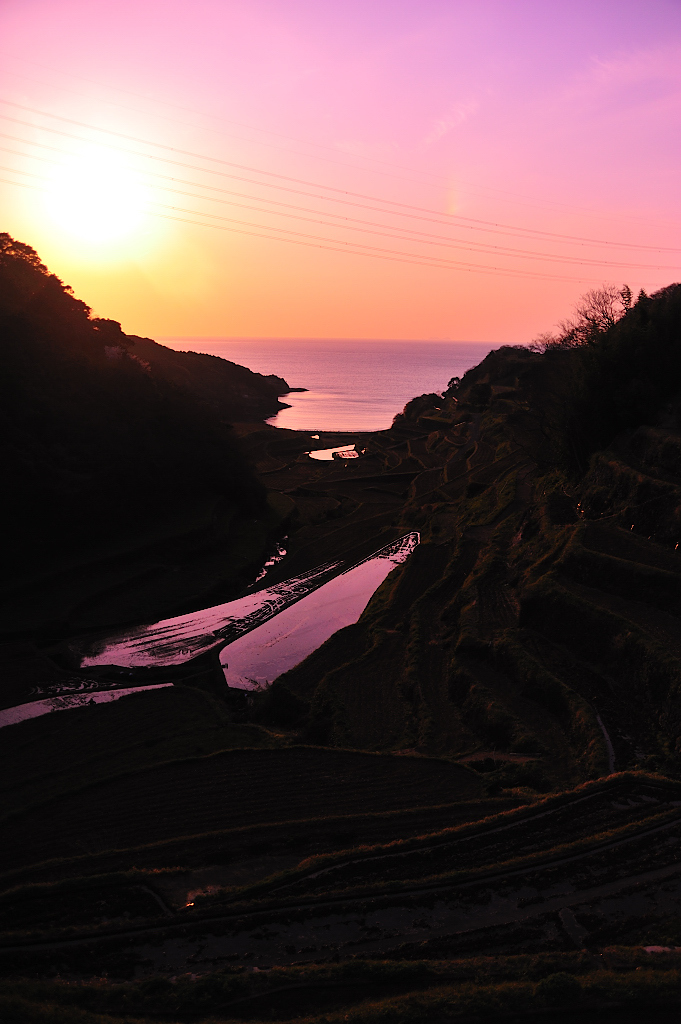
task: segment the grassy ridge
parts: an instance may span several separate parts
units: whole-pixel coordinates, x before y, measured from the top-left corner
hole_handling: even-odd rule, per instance
[[[326,815],[321,817],[219,830],[125,849],[120,848],[72,857],[52,858],[43,862],[12,869],[0,875],[0,884],[4,887],[13,887],[28,880],[38,881],[87,876],[117,869],[127,870],[138,864],[140,869],[180,865],[192,869],[209,864],[228,864],[249,861],[264,853],[294,853],[301,858],[361,843],[363,847],[429,833],[464,822],[476,821],[530,802],[533,796],[525,793],[514,793],[495,798],[412,809],[348,815]]]
[[[542,868],[547,863],[607,849],[612,845],[636,843],[636,837],[650,832],[674,830],[681,821],[681,815],[673,803],[681,790],[666,780],[652,776],[623,774],[583,785],[573,792],[553,796],[524,807],[494,813],[487,817],[425,835],[397,840],[390,843],[360,846],[311,857],[290,869],[246,887],[208,896],[200,902],[200,912],[214,912],[217,907],[233,901],[246,902],[273,896],[288,903],[301,899],[329,898],[333,894],[375,896],[421,886],[442,886],[474,880],[481,876],[514,873],[525,869],[529,878],[535,866]],[[634,845],[637,870],[643,870],[642,863],[662,865],[665,855],[656,851],[649,856]]]
[[[659,850],[649,835],[675,836],[681,828],[681,815],[674,803],[680,787],[656,776],[623,774],[579,787],[576,791],[553,796],[529,806],[498,813],[478,821],[384,844],[363,845],[302,860],[299,865],[249,885],[235,885],[195,898],[190,912],[181,901],[174,928],[229,914],[269,915],[270,922],[302,901],[314,917],[316,904],[339,898],[369,904],[379,898],[412,899],[413,893],[433,888],[468,887],[483,884],[485,879],[523,874],[526,880],[542,876],[549,866],[588,861],[594,874],[616,879],[623,873],[641,874],[674,862],[674,850],[667,841]],[[27,913],[35,915],[44,942],[51,937],[58,918],[70,935],[81,920],[69,920],[69,904],[74,903],[73,915],[85,913],[90,893],[106,892],[138,917],[148,915],[134,893],[142,883],[162,893],[164,876],[188,869],[168,868],[165,872],[131,871],[63,879],[64,864],[52,866],[63,873],[60,881],[21,883],[21,873],[5,875],[0,907],[9,928],[23,928]],[[121,909],[109,924],[115,933],[126,932]],[[338,841],[343,822],[336,820],[334,840]],[[5,936],[3,946],[20,941]],[[91,908],[90,922],[97,920],[98,912]],[[294,823],[286,823],[290,841]],[[301,822],[307,832],[315,822]]]

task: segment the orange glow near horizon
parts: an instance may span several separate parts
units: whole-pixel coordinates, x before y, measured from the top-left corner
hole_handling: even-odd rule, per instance
[[[669,0],[576,3],[560,11],[534,0],[511,6],[498,0],[361,5],[291,0],[255,3],[124,0],[114,8],[72,0],[7,0],[0,12],[1,228],[34,247],[42,258],[99,315],[118,319],[129,333],[152,336],[464,339],[504,343],[524,343],[562,318],[583,291],[606,282],[650,291],[681,278],[679,159],[681,155],[681,9]]]

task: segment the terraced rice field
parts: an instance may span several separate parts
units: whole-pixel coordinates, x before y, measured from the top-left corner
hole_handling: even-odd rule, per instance
[[[141,974],[211,973],[219,965],[246,965],[267,969],[292,962],[316,963],[357,956],[421,961],[463,955],[556,952],[617,942],[652,943],[681,911],[681,872],[676,851],[681,839],[681,784],[652,776],[625,774],[602,780],[528,806],[406,841],[322,856],[243,887],[197,889],[185,903],[171,872],[156,874],[141,871],[15,888],[0,900],[7,921],[33,916],[42,929],[42,944],[26,947],[19,931],[0,936],[0,965],[51,956],[54,944],[69,936],[60,954],[75,970],[84,957],[114,964],[122,948]],[[119,910],[104,922],[87,918],[88,892],[95,904]],[[63,931],[70,902],[83,924]],[[148,891],[161,895],[155,908],[148,908]]]
[[[2,870],[33,862],[108,849],[135,846],[227,828],[282,821],[440,805],[480,797],[484,791],[479,776],[468,768],[445,761],[299,747],[277,750],[235,750],[155,767],[83,788],[82,792],[52,800],[32,813],[15,816],[4,824],[6,840],[0,858]]]

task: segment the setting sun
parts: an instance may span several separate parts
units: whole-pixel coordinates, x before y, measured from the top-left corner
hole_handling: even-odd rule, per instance
[[[140,227],[143,219],[146,195],[144,187],[116,153],[105,150],[90,150],[82,154],[70,158],[54,170],[47,198],[47,205],[52,221],[72,235],[84,241],[97,244],[104,244],[129,236]]]

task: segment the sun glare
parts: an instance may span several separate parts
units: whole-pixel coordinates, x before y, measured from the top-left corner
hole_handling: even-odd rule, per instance
[[[59,227],[78,239],[95,244],[111,243],[130,235],[140,227],[144,218],[145,189],[136,176],[115,153],[108,151],[89,151],[70,158],[68,162],[55,169],[47,199],[48,210],[52,219]]]

